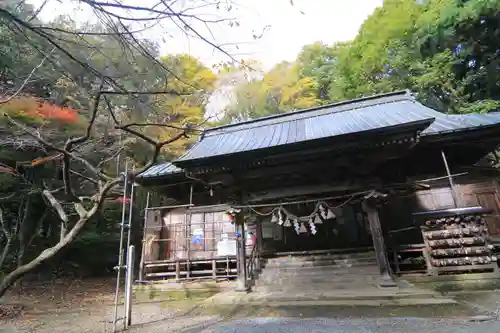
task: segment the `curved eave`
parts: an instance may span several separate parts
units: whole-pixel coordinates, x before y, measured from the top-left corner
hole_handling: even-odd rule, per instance
[[[136,177],[135,182],[143,186],[151,186],[161,184],[176,185],[174,184],[182,183],[188,181],[188,180],[183,169],[181,169],[169,162],[167,162],[151,166],[149,169],[144,171]]]
[[[422,133],[421,138],[422,143],[450,142],[457,143],[455,142],[474,143],[469,140],[474,139],[485,139],[492,142],[492,143],[496,142],[500,143],[500,122],[496,123],[474,127],[470,127],[458,128],[435,132],[429,133]]]
[[[287,144],[234,153],[194,159],[177,160],[172,162],[177,166],[184,169],[188,169],[194,167],[217,164],[229,160],[252,159],[267,158],[274,155],[301,150],[312,149],[319,147],[326,147],[333,144],[346,143],[358,143],[377,138],[383,139],[384,136],[406,133],[412,135],[425,129],[434,121],[434,118],[427,118],[422,120],[414,121],[396,125],[384,127],[358,132],[306,141]]]

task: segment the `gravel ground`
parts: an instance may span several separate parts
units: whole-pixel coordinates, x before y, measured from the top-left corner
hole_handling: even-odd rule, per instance
[[[40,333],[98,333],[111,332],[113,327],[112,322],[114,308],[111,306],[102,306],[97,308],[66,312],[58,312],[38,314],[30,313],[24,315],[13,320],[0,320],[0,333],[8,332],[9,333],[33,332]],[[132,319],[133,327],[127,332],[142,333],[170,333],[177,332],[190,327],[207,323],[215,323],[220,316],[210,315],[191,316],[187,310],[180,308],[174,309],[170,308],[166,308],[160,304],[144,304],[134,305]],[[119,322],[116,327],[123,328],[123,322]],[[119,313],[123,313],[121,309]]]
[[[233,321],[214,325],[208,328],[202,329],[195,329],[183,332],[188,333],[284,333],[288,332],[301,333],[388,333],[420,333],[424,332],[429,333],[487,333],[500,332],[500,322],[496,321],[478,322],[469,322],[457,320],[438,320],[411,318],[381,318],[359,319],[298,319],[276,318],[257,318],[253,319]]]

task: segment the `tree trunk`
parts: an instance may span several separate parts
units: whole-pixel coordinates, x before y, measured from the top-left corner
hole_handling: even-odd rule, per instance
[[[40,265],[53,257],[60,251],[66,247],[74,240],[86,223],[91,217],[94,214],[88,214],[88,215],[80,219],[66,236],[59,242],[54,246],[50,248],[46,249],[39,255],[31,261],[19,267],[4,277],[0,284],[0,298],[4,296],[8,289],[18,280],[28,273],[32,271]]]
[[[0,272],[6,259],[9,251],[12,244],[12,239],[11,237],[7,237],[7,240],[4,248],[0,257]]]

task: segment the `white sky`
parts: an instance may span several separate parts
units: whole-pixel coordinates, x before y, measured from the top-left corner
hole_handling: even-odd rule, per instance
[[[354,38],[361,24],[377,7],[382,5],[383,0],[293,0],[293,7],[290,0],[234,0],[239,3],[229,12],[210,9],[192,11],[205,17],[218,18],[236,17],[240,24],[239,28],[229,26],[227,22],[210,25],[211,32],[203,25],[199,24],[196,28],[205,37],[219,44],[233,43],[225,46],[226,50],[237,59],[255,59],[260,61],[266,69],[283,60],[294,60],[303,45],[319,41],[329,44]],[[226,61],[230,58],[206,43],[194,37],[187,37],[169,21],[146,32],[145,36],[156,40],[160,43],[162,54],[175,53],[189,53],[209,65],[222,61]],[[75,13],[72,0],[61,0],[62,4],[56,0],[52,0],[41,13],[41,19],[50,19],[59,14],[67,13],[81,21],[93,19],[92,12],[85,10]],[[151,0],[126,0],[127,4],[146,6]],[[255,41],[252,37],[253,33],[259,35],[268,24],[262,38]],[[35,5],[40,5],[44,0],[29,0]],[[182,0],[188,3],[193,0]],[[99,0],[104,2],[109,0]]]

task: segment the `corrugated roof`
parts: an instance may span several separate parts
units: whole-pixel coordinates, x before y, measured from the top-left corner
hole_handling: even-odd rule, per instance
[[[169,162],[160,164],[151,167],[140,174],[137,177],[141,179],[153,177],[157,177],[174,174],[183,173],[183,170]]]
[[[177,160],[179,162],[261,149],[283,145],[353,133],[357,133],[434,118],[434,122],[422,132],[422,136],[472,129],[477,127],[494,125],[500,123],[500,112],[484,114],[449,115],[436,111],[421,104],[406,92],[398,92],[355,100],[253,120],[246,122],[219,127],[207,130],[200,141],[195,144],[186,154]]]
[[[204,132],[201,139],[184,155],[172,163],[262,149],[312,140],[368,131],[430,119],[434,119],[433,123],[421,133],[422,137],[500,124],[500,112],[481,114],[449,115],[438,112],[419,103],[408,92],[397,92],[388,94],[380,95],[302,110],[209,129]],[[177,167],[170,162],[154,166],[140,175],[141,178],[160,176],[184,172],[181,168]]]
[[[434,118],[426,112],[422,113],[421,109],[425,107],[417,102],[406,92],[399,92],[324,106],[316,108],[294,112],[216,128],[207,130],[200,141],[195,144],[188,152],[176,161],[184,161],[236,153],[307,141],[312,140],[379,129]]]
[[[454,132],[473,129],[475,128],[500,124],[500,112],[493,112],[486,114],[475,114],[451,115],[442,113],[426,107],[420,104],[421,106],[421,113],[430,117],[434,117],[435,121],[426,129],[422,132],[421,136],[428,136],[447,133],[448,132]]]

